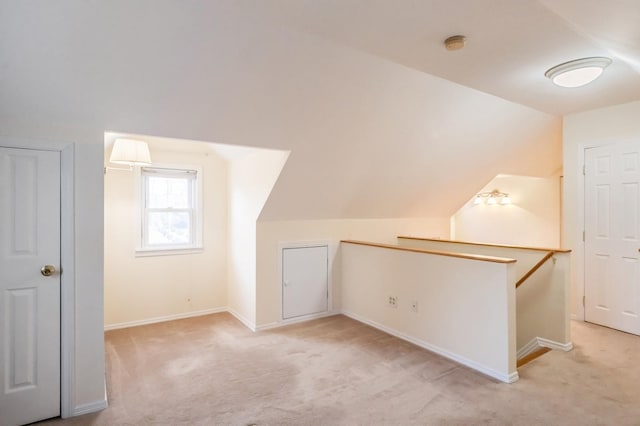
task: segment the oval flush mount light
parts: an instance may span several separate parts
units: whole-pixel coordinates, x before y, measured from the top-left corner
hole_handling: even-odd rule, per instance
[[[612,62],[610,58],[602,57],[590,57],[588,58],[578,59],[563,63],[551,68],[545,72],[545,76],[551,79],[553,83],[559,86],[571,88],[583,86],[595,80],[603,73],[604,69]]]

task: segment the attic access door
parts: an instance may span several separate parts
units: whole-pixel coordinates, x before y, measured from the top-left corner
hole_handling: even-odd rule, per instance
[[[0,424],[23,424],[58,416],[60,412],[60,258],[61,254],[60,243],[60,152],[0,147]]]
[[[640,142],[617,144],[585,149],[585,320],[631,333],[640,334]]]
[[[322,246],[282,248],[282,319],[287,319],[324,312],[328,311],[328,246]]]

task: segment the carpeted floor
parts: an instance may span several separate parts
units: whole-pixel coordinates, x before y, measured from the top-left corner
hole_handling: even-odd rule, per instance
[[[231,316],[225,313],[107,332],[106,338],[109,408],[101,412],[72,419],[49,421],[53,425],[300,425],[384,424],[475,425],[479,424],[520,425],[640,425],[640,337],[634,336],[586,323],[574,322],[572,331],[575,349],[569,353],[552,351],[520,368],[520,380],[513,384],[503,384],[467,368],[343,316],[336,316],[253,334]]]

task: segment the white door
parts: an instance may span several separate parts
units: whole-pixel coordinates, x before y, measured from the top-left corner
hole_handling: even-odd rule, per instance
[[[635,334],[640,334],[640,171],[640,142],[611,145],[587,149],[585,153],[585,320]]]
[[[328,246],[318,246],[315,247],[284,248],[282,254],[282,272],[283,284],[282,293],[283,319],[324,312],[328,311]]]
[[[23,424],[60,415],[60,275],[58,270],[60,263],[60,157],[58,152],[5,148],[0,147],[0,403],[0,426]],[[41,270],[47,264],[57,269],[53,273],[52,268]]]

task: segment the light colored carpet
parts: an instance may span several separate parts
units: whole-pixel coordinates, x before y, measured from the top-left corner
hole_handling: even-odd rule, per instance
[[[553,351],[520,368],[520,381],[510,385],[501,383],[446,359],[343,316],[332,317],[253,334],[231,316],[225,313],[152,325],[106,332],[109,408],[101,412],[72,419],[50,421],[51,425],[247,425],[438,424],[455,425],[481,424],[518,425],[640,425],[640,337],[576,321],[572,326],[575,349],[569,353]]]

